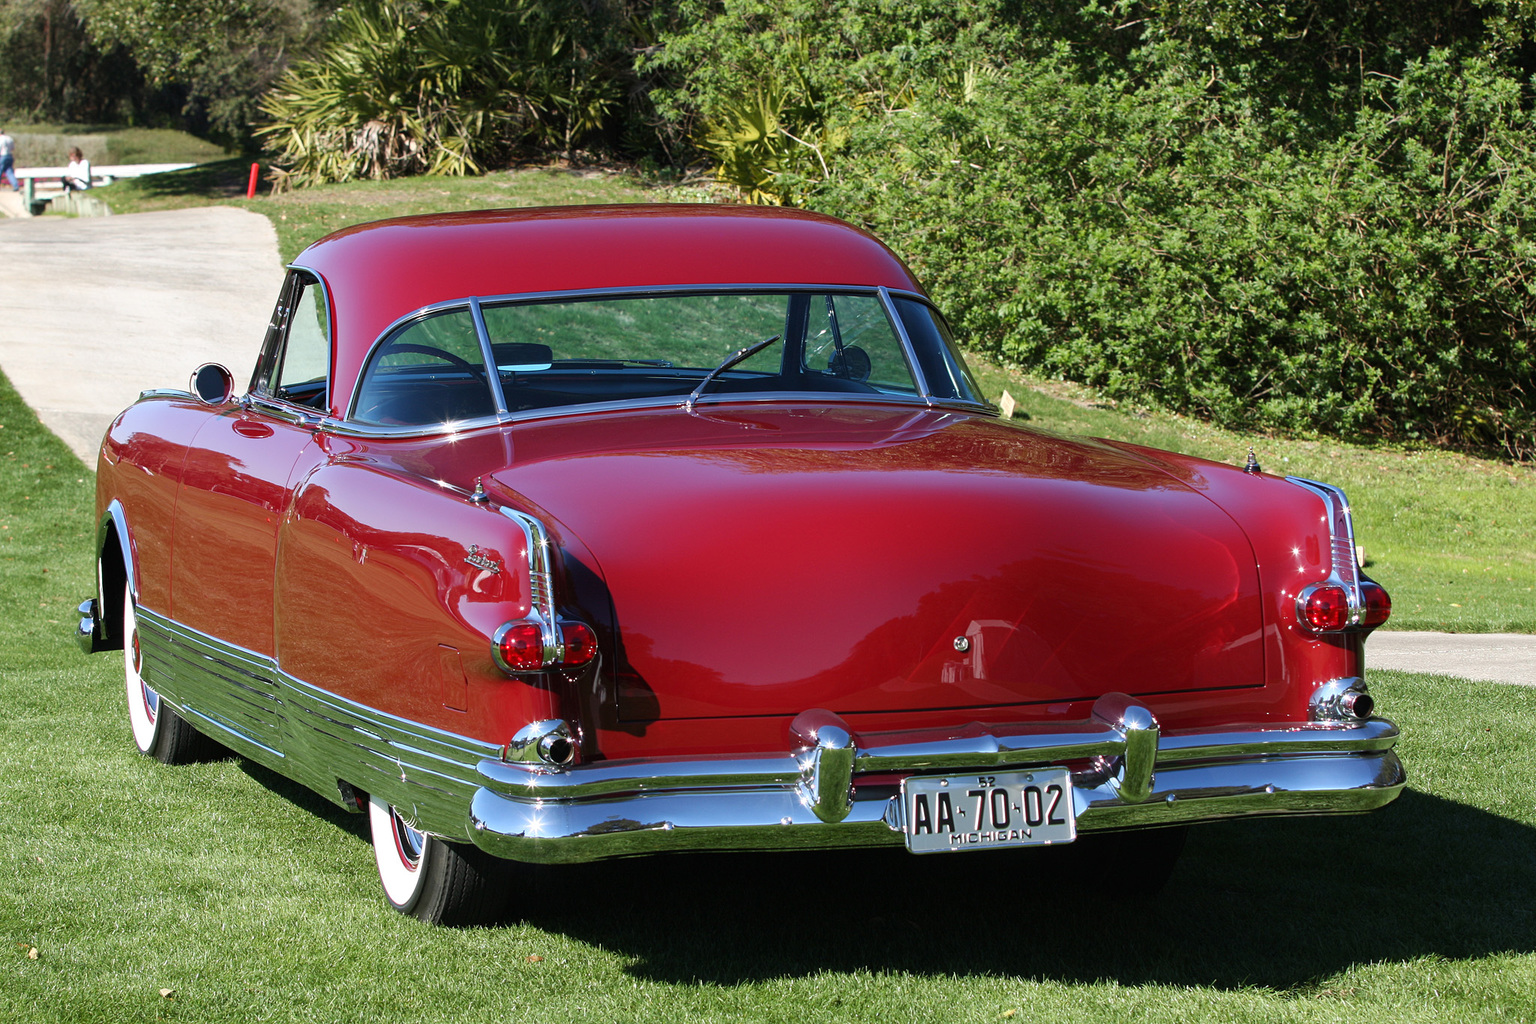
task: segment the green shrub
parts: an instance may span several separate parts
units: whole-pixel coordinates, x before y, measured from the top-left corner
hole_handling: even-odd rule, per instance
[[[846,150],[839,178],[819,190],[812,204],[870,225],[904,252],[976,345],[1014,363],[1097,386],[1112,396],[1197,412],[1225,425],[1439,440],[1527,457],[1536,454],[1533,253],[1523,214],[1536,202],[1536,137],[1517,82],[1484,60],[1454,61],[1443,53],[1412,65],[1350,133],[1321,148],[1289,149],[1275,136],[1278,119],[1260,120],[1168,61],[1155,87],[1082,79],[1068,54],[1001,75],[966,103],[936,90],[901,115],[861,124]]]
[[[301,184],[417,174],[467,174],[503,164],[513,155],[528,148],[566,146],[600,126],[616,99],[613,77],[600,65],[608,51],[587,45],[607,25],[605,18],[579,19],[557,0],[364,0],[339,11],[330,41],[319,58],[295,63],[261,105],[272,121],[260,130]]]
[[[1372,8],[1304,0],[1283,7],[1213,0],[1016,5],[983,1],[901,13],[885,0],[731,0],[697,9],[656,60],[682,79],[658,97],[658,109],[715,159],[718,174],[757,198],[801,203],[870,226],[908,259],[974,346],[1018,365],[1094,385],[1111,396],[1197,413],[1228,426],[1427,440],[1536,457],[1536,274],[1526,212],[1536,204],[1536,131],[1523,56],[1535,17],[1511,1],[1442,9],[1428,0],[1407,0],[1408,18],[1378,16]],[[786,137],[827,140],[813,168]]]

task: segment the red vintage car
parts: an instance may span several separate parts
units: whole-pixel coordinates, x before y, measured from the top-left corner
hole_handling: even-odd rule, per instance
[[[572,862],[674,851],[900,847],[922,854],[1064,844],[1093,831],[1165,829],[1149,848],[1176,852],[1183,825],[1235,816],[1356,812],[1388,804],[1405,784],[1392,723],[1374,716],[1363,679],[1362,640],[1390,612],[1386,592],[1359,572],[1348,504],[1336,488],[1109,441],[1066,437],[1003,422],[978,390],[944,321],[900,259],[873,237],[838,220],[793,210],[716,206],[627,206],[461,213],[393,220],[344,230],[313,244],[293,262],[244,395],[221,366],[200,367],[188,392],[148,392],[109,428],[98,464],[98,596],[82,605],[82,646],[123,650],[129,718],[137,747],[169,764],[207,755],[215,742],[370,816],[378,869],[391,904],[428,921],[472,922],[500,914],[519,862]]]

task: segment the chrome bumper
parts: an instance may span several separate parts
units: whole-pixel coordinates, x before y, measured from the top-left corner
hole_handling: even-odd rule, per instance
[[[1371,810],[1393,801],[1405,783],[1405,772],[1393,749],[1399,730],[1388,720],[1238,727],[1162,735],[1151,711],[1122,694],[1109,694],[1097,701],[1089,720],[857,735],[831,711],[805,711],[791,726],[793,752],[721,758],[603,762],[561,770],[542,765],[485,758],[477,765],[481,782],[470,806],[471,836],[477,845],[497,856],[528,862],[575,862],[681,850],[783,850],[903,845],[899,778],[913,774],[964,774],[1059,764],[1073,766],[1074,809],[1078,831],[1138,828],[1257,815],[1350,813]]]
[[[107,649],[104,639],[105,633],[97,599],[89,598],[79,604],[77,609],[80,619],[75,631],[75,637],[83,652],[88,654]]]

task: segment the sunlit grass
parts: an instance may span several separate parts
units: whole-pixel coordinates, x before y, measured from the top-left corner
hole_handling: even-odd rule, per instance
[[[477,177],[438,177],[356,182],[274,193],[263,176],[256,199],[244,200],[251,161],[233,159],[185,171],[121,181],[95,194],[119,214],[204,205],[211,201],[226,202],[267,215],[277,230],[281,258],[287,262],[312,241],[347,226],[385,218],[435,212],[539,206],[654,201],[640,183],[622,175],[550,168],[499,172]]]

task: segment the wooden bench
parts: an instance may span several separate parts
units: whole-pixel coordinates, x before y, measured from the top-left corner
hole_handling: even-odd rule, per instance
[[[35,212],[35,206],[41,199],[48,199],[65,191],[62,182],[68,171],[67,166],[14,168],[14,172],[23,189],[25,203],[28,210]],[[107,185],[120,178],[184,169],[196,166],[192,163],[166,163],[160,164],[105,165],[92,167],[92,188]],[[39,185],[48,181],[56,182],[54,186]]]

